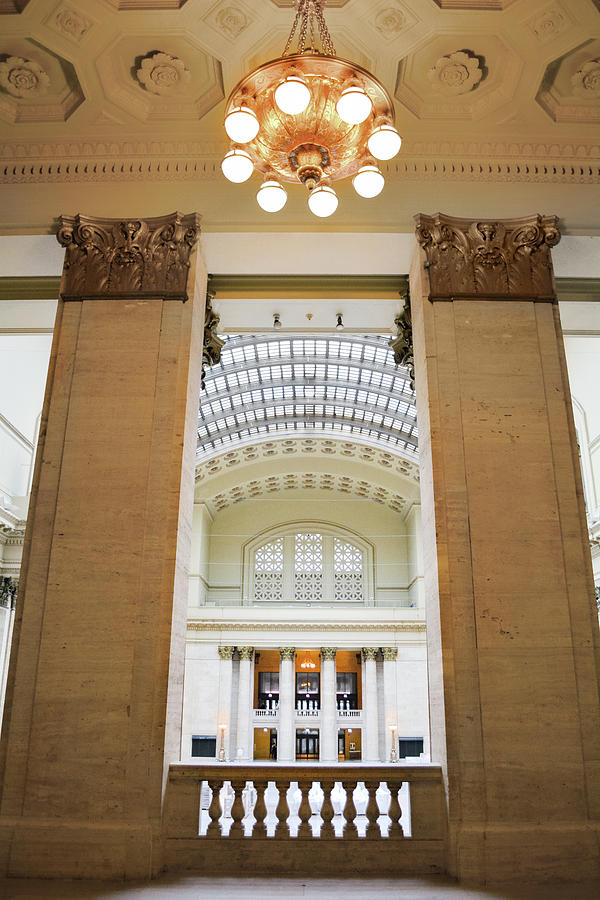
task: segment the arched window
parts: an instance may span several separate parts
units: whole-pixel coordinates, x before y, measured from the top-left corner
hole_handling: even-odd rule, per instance
[[[372,563],[372,548],[364,540],[353,534],[325,525],[296,525],[274,534],[257,538],[246,547],[246,582],[245,597],[253,603],[346,604],[364,604],[372,594],[372,581],[370,574]]]

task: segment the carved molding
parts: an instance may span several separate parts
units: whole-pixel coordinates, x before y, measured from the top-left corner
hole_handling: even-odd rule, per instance
[[[382,652],[384,661],[395,661],[398,656],[398,647],[382,647]]]
[[[278,632],[308,632],[331,631],[342,633],[361,632],[426,632],[426,626],[425,622],[386,622],[379,624],[366,624],[358,623],[354,625],[336,623],[312,623],[298,622],[278,623],[274,624],[269,622],[260,623],[240,621],[190,621],[187,625],[187,629],[194,632],[213,631]],[[295,648],[280,648],[280,653],[289,653],[293,656],[282,656],[281,659],[294,658]]]
[[[23,545],[25,533],[26,523],[24,520],[18,520],[14,526],[2,523],[0,526],[0,545],[17,546]]]
[[[252,660],[254,656],[254,647],[250,646],[242,646],[237,648],[238,650],[239,658],[242,660]]]
[[[90,19],[68,4],[63,4],[53,11],[49,17],[45,20],[48,26],[66,38],[77,43],[81,41],[90,31],[94,24]]]
[[[407,368],[409,373],[411,389],[415,389],[414,355],[411,310],[409,295],[407,295],[402,313],[394,319],[394,324],[397,330],[397,335],[388,342],[394,353],[394,360],[396,364]]]
[[[19,98],[27,98],[36,97],[46,92],[50,84],[50,79],[48,75],[38,63],[33,60],[12,56],[0,61],[0,88],[12,96]]]
[[[417,240],[425,252],[430,283],[430,299],[451,299],[457,295],[479,297],[517,297],[550,300],[556,300],[550,251],[560,240],[557,217],[536,215],[517,219],[493,221],[473,221],[440,214],[429,216],[420,214],[415,216]]]
[[[191,81],[191,74],[183,60],[163,52],[156,52],[144,57],[136,71],[136,76],[142,87],[151,93],[161,96],[174,94]]]
[[[574,73],[571,80],[574,90],[588,97],[600,97],[600,58],[595,58],[587,61]]]
[[[287,647],[283,648],[280,648],[280,660],[294,660],[295,658],[296,649],[293,647]]]
[[[377,656],[378,652],[378,648],[365,648],[363,647],[361,652],[364,660],[375,660]]]
[[[205,389],[205,375],[206,367],[214,366],[221,360],[221,351],[226,342],[218,337],[218,330],[220,322],[220,316],[213,310],[212,303],[215,294],[208,291],[206,299],[204,326],[203,351],[202,363],[201,384],[202,389]]]
[[[337,652],[337,647],[321,647],[320,650],[321,657],[323,661],[327,660],[331,660],[335,661]]]
[[[220,659],[227,659],[232,660],[235,647],[233,646],[218,646],[218,652]]]
[[[0,606],[6,608],[11,609],[15,609],[18,590],[18,579],[9,576],[0,578]]]
[[[396,7],[390,7],[382,10],[377,13],[374,20],[374,27],[385,39],[390,40],[396,38],[406,25],[406,19],[404,14]]]
[[[199,218],[197,214],[183,215],[177,212],[163,217],[125,220],[93,218],[79,215],[60,217],[57,239],[66,249],[64,269],[63,299],[72,299],[132,295],[159,295],[169,299],[187,300],[187,283],[190,255],[199,237]]]
[[[458,95],[470,92],[478,86],[482,79],[484,70],[479,57],[470,51],[458,51],[439,58],[428,73],[428,79],[433,89],[442,92],[447,95]]]

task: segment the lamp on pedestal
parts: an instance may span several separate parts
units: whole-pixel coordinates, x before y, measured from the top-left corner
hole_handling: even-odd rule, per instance
[[[218,761],[225,762],[225,733],[226,725],[224,724],[219,725],[220,731],[220,744],[218,756]]]
[[[395,725],[390,726],[392,735],[391,738],[391,742],[390,763],[394,763],[398,762],[398,753],[396,747],[396,736],[397,726]]]

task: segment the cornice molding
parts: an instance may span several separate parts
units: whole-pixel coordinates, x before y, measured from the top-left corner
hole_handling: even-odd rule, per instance
[[[224,293],[244,296],[250,293],[274,292],[279,297],[301,291],[334,294],[343,298],[349,290],[354,295],[362,292],[367,298],[375,292],[404,294],[408,281],[408,275],[380,276],[323,276],[249,275],[241,276],[211,275],[211,287],[217,296]],[[0,276],[0,300],[58,300],[60,287],[60,276]],[[600,301],[600,278],[566,278],[556,277],[555,282],[559,301]]]
[[[193,632],[231,631],[254,632],[317,632],[321,631],[350,632],[426,632],[426,626],[425,622],[383,622],[379,624],[345,624],[341,626],[339,622],[323,623],[299,623],[295,622],[285,623],[264,623],[225,621],[188,621],[187,630]]]

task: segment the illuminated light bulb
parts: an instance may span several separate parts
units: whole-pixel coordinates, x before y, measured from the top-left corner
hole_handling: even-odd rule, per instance
[[[287,193],[280,183],[274,179],[267,179],[260,187],[257,193],[257,202],[262,209],[267,212],[278,212],[284,207],[287,200]]]
[[[309,89],[305,81],[297,75],[290,75],[275,89],[275,101],[280,110],[289,115],[296,115],[304,111],[310,102],[311,94]]]
[[[227,153],[222,162],[221,166],[223,173],[228,180],[234,183],[241,183],[247,181],[252,174],[254,167],[251,157],[246,151],[240,149],[234,148]]]
[[[384,177],[379,169],[374,165],[364,165],[358,171],[352,181],[355,190],[362,198],[373,198],[379,195],[383,189],[385,182]]]
[[[372,110],[372,103],[369,97],[363,88],[358,85],[352,85],[344,90],[336,105],[336,109],[339,116],[343,121],[349,124],[358,124],[366,120]]]
[[[388,160],[396,156],[400,149],[402,140],[397,130],[391,124],[382,124],[373,131],[368,140],[368,148],[373,157],[379,160]]]
[[[258,133],[260,127],[258,119],[254,111],[247,106],[243,104],[232,109],[225,118],[225,128],[228,135],[234,142],[241,144],[247,143],[255,138]]]
[[[336,193],[330,186],[322,184],[316,187],[310,194],[308,200],[308,204],[312,213],[319,217],[327,217],[333,214],[338,206],[338,199]]]

